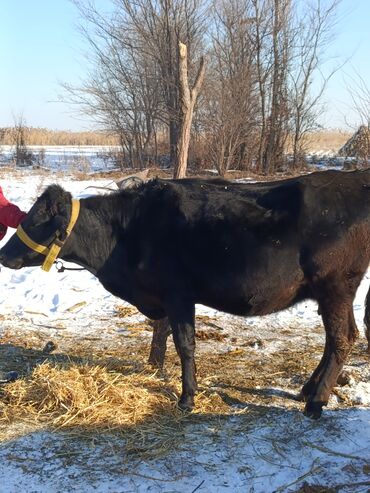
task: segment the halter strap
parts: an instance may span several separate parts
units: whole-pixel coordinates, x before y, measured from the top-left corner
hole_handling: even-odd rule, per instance
[[[72,199],[72,204],[71,217],[68,225],[66,229],[66,238],[62,242],[59,238],[55,238],[50,247],[34,242],[28,235],[19,223],[16,233],[20,240],[27,246],[34,251],[43,255],[46,257],[42,265],[42,269],[47,272],[49,271],[51,267],[68,237],[69,237],[78,218],[80,210],[80,201],[76,199]]]

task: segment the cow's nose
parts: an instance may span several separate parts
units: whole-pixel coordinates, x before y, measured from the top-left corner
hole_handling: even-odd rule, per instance
[[[0,253],[0,264],[1,264],[5,267],[7,267],[13,269],[20,269],[23,265],[23,264],[22,260],[18,259],[11,259],[7,258],[7,256]]]

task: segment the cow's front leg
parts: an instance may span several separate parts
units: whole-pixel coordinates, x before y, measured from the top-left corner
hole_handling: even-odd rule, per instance
[[[182,393],[178,404],[180,409],[188,411],[192,410],[194,406],[194,397],[197,389],[196,376],[196,370],[194,357],[195,345],[195,307],[194,303],[182,303],[180,304],[172,304],[168,310],[168,315],[171,326],[175,345],[177,352],[181,360],[182,374]]]
[[[171,328],[167,317],[161,319],[152,321],[151,323],[153,327],[153,334],[150,353],[148,363],[158,368],[163,368],[166,350],[167,339],[171,332]]]

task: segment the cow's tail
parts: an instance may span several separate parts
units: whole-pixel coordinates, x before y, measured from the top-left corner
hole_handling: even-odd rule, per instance
[[[365,308],[364,322],[365,324],[365,333],[368,343],[368,351],[370,354],[370,287],[369,289],[366,297]]]

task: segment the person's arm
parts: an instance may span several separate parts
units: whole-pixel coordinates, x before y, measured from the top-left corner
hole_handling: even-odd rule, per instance
[[[0,224],[5,225],[3,226],[9,227],[16,228],[26,215],[26,213],[24,212],[17,206],[8,201],[3,194],[1,187],[0,188]]]
[[[17,228],[17,227],[26,215],[26,213],[20,210],[16,205],[10,203],[4,207],[0,207],[0,223],[8,227]]]

